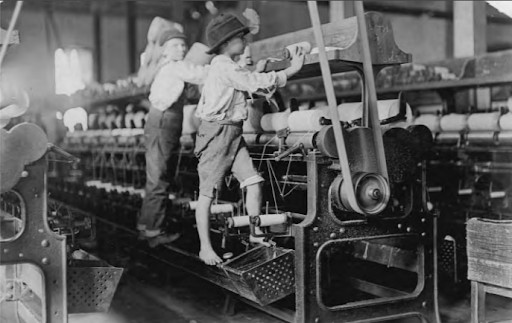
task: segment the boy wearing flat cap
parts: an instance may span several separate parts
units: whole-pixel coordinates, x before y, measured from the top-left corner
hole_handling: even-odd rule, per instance
[[[172,242],[180,237],[179,233],[166,233],[162,228],[165,218],[171,181],[170,179],[176,167],[172,154],[178,150],[183,120],[183,109],[185,101],[187,83],[202,84],[208,71],[208,67],[199,66],[183,61],[187,50],[185,35],[179,30],[174,28],[162,31],[158,39],[159,45],[163,47],[163,62],[160,67],[151,86],[149,98],[151,105],[144,131],[146,153],[146,180],[145,195],[137,227],[142,237],[148,239],[150,246],[154,247],[160,244]]]
[[[255,169],[242,136],[242,125],[248,114],[245,93],[263,92],[270,97],[277,88],[285,85],[288,78],[298,72],[302,67],[305,57],[300,48],[293,55],[290,67],[280,72],[261,73],[265,67],[265,61],[258,62],[255,72],[251,72],[236,63],[233,59],[242,54],[247,44],[244,37],[250,30],[236,16],[229,14],[221,14],[212,20],[206,30],[208,42],[211,48],[208,54],[217,54],[211,62],[210,70],[206,78],[196,114],[201,120],[196,141],[195,154],[199,158],[198,169],[200,183],[198,203],[196,211],[196,220],[200,243],[199,257],[208,265],[214,265],[223,262],[212,248],[209,233],[209,223],[210,209],[215,192],[219,188],[227,173],[231,171],[240,183],[241,189],[246,188],[247,214],[254,216],[260,214],[262,198],[261,184],[264,180]],[[252,242],[262,242],[252,237]]]

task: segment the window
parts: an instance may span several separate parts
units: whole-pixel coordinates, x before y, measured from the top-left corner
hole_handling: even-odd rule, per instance
[[[66,49],[59,48],[55,52],[55,76],[56,94],[65,94],[70,95],[83,88],[92,81],[93,75],[92,51],[78,48]]]
[[[512,17],[512,3],[509,1],[487,1],[487,3],[488,3],[499,11],[509,16],[510,17]]]

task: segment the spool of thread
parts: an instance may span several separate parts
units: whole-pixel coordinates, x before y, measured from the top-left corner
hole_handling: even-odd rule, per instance
[[[437,144],[446,145],[455,145],[459,144],[462,140],[462,136],[459,132],[449,131],[447,132],[440,132],[435,138],[435,140]]]
[[[336,108],[338,108],[339,117],[341,121],[350,122],[354,120],[358,119],[362,117],[363,105],[361,102],[354,102],[352,103],[344,103],[340,105]]]
[[[506,192],[502,191],[495,191],[490,193],[490,197],[491,199],[502,198],[506,197]]]
[[[416,118],[413,122],[416,125],[423,125],[430,129],[431,133],[436,133],[440,132],[441,128],[440,127],[440,116],[432,114],[423,114]]]
[[[135,113],[133,119],[134,124],[136,128],[143,128],[146,116],[146,114],[142,111],[138,111],[140,112]]]
[[[183,117],[182,130],[182,134],[191,134],[197,132],[200,123],[200,119],[196,116],[195,115],[197,105],[185,105],[183,108]]]
[[[262,227],[275,225],[287,223],[288,219],[287,215],[283,213],[279,214],[264,214],[259,216],[260,220],[259,226],[263,226]]]
[[[258,144],[263,145],[268,145],[277,146],[280,144],[280,140],[279,139],[276,135],[268,133],[264,133],[260,135],[259,134],[258,143]]]
[[[512,131],[512,112],[509,112],[509,113],[502,115],[499,120],[499,126],[501,130],[510,131]]]
[[[234,211],[235,210],[233,205],[231,204],[215,204],[217,205],[212,205],[210,209],[211,214],[212,214],[233,213]]]
[[[258,226],[262,227],[275,225],[287,223],[288,219],[287,215],[283,213],[278,214],[263,214],[258,216],[259,220]],[[231,227],[240,227],[249,226],[250,222],[250,216],[237,216],[228,218],[228,225]]]
[[[261,126],[261,120],[264,114],[263,111],[263,103],[266,99],[258,99],[253,102],[251,100],[247,100],[248,110],[248,116],[243,125],[243,133],[261,133],[263,130]]]
[[[311,48],[312,48],[310,43],[306,41],[304,41],[302,42],[296,43],[285,47],[283,54],[283,56],[285,59],[289,59],[292,55],[291,53],[295,53],[296,49],[298,48],[302,48],[305,53],[305,54],[309,54],[311,52]]]
[[[231,213],[234,212],[234,205],[230,204],[215,204],[217,205],[212,205],[210,209],[211,214]],[[198,203],[198,201],[191,201],[190,200],[189,205],[190,210],[196,210]]]
[[[290,147],[295,146],[302,144],[306,150],[315,148],[315,144],[314,142],[315,137],[315,133],[290,133],[286,138],[286,145]]]
[[[493,112],[491,113],[477,113],[471,114],[468,118],[467,122],[469,130],[476,131],[499,131],[500,129],[499,121],[500,121],[500,112]]]
[[[124,119],[124,115],[122,114],[118,114],[120,115],[117,115],[114,122],[116,127],[116,128],[121,129],[121,128],[125,128]]]
[[[133,124],[132,123],[134,115],[133,113],[126,113],[125,116],[124,121],[126,129],[127,128],[133,128]]]
[[[465,114],[450,114],[443,116],[440,121],[440,127],[442,131],[450,132],[457,132],[465,130],[467,127],[467,122],[468,116]]]
[[[288,126],[291,132],[299,132],[318,131],[323,127],[320,123],[320,118],[328,118],[328,112],[327,107],[323,107],[305,111],[296,111],[289,114],[288,121]]]
[[[250,220],[249,216],[236,216],[228,218],[228,223],[229,227],[240,227],[249,226],[250,222]]]
[[[260,124],[262,129],[267,132],[274,132],[288,127],[288,118],[291,112],[287,111],[283,111],[285,112],[281,112],[266,114],[262,116]]]
[[[459,189],[458,191],[458,195],[469,195],[473,194],[473,189],[469,188],[465,189]]]
[[[245,133],[244,132],[243,137],[247,145],[249,145],[249,146],[258,144],[258,139],[259,135],[257,134],[249,133]]]

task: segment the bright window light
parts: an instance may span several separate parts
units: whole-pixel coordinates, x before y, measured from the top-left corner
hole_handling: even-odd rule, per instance
[[[70,95],[79,90],[84,88],[86,85],[92,81],[92,55],[91,51],[83,49],[66,49],[58,48],[55,53],[55,74],[56,94],[65,94]]]
[[[487,3],[488,3],[499,11],[509,16],[510,17],[512,17],[512,1],[487,1]]]

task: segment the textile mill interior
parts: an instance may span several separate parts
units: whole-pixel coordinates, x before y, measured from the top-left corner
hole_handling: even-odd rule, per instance
[[[482,323],[512,322],[512,1],[417,1],[395,0],[335,1],[289,1],[44,0],[38,1],[0,1],[0,322],[19,323],[293,322],[298,323],[360,322]]]

